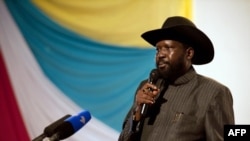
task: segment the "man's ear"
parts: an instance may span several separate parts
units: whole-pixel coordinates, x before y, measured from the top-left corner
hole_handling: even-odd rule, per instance
[[[186,51],[187,55],[187,59],[192,60],[193,57],[195,52],[194,53],[194,49],[192,47],[188,47]]]

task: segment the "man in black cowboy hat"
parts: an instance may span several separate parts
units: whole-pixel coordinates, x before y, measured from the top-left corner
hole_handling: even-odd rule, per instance
[[[192,65],[199,65],[206,64],[212,61],[214,56],[214,50],[213,45],[209,38],[189,20],[183,17],[175,16],[167,19],[164,23],[161,29],[152,30],[142,34],[142,38],[152,45],[156,47],[156,69],[151,73],[151,77],[147,80],[142,81],[136,92],[134,103],[124,120],[123,129],[119,137],[119,141],[195,141],[223,141],[223,130],[225,124],[234,124],[233,100],[230,90],[222,84],[214,80],[196,73]]]

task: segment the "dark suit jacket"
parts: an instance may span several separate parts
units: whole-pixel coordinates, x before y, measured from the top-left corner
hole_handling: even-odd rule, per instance
[[[140,122],[140,128],[134,128],[136,123],[132,121],[132,115],[135,105],[132,106],[125,119],[123,128],[118,141],[223,141],[224,129],[223,130],[225,124],[234,124],[233,98],[230,91],[227,87],[216,81],[206,77],[197,74],[193,68],[189,72],[179,78],[172,84],[160,86],[162,90],[161,95],[157,99],[156,103],[150,107],[144,120]]]

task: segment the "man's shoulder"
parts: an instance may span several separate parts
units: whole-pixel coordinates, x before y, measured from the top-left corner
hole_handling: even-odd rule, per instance
[[[228,89],[228,87],[224,84],[215,79],[212,78],[204,75],[198,74],[197,73],[197,78],[200,85],[203,85],[214,88],[215,90],[215,88],[220,89]]]

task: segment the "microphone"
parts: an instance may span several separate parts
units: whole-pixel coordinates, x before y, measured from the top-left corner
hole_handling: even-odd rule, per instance
[[[85,125],[91,118],[90,112],[86,111],[83,111],[78,114],[74,116],[72,116],[68,118],[60,125],[58,127],[52,136],[51,135],[50,141],[57,141],[62,140],[66,138],[67,138],[72,135]]]
[[[159,77],[159,73],[157,69],[153,69],[152,71],[151,69],[150,75],[148,79],[148,83],[152,84],[156,84],[156,80],[157,81]],[[142,118],[143,117],[145,117],[148,107],[148,105],[144,103],[142,106],[141,111]],[[150,87],[149,89],[151,91],[152,91]]]
[[[65,116],[61,118],[49,125],[45,128],[43,133],[37,137],[32,140],[33,141],[44,141],[42,140],[46,137],[50,137],[55,133],[56,129],[60,125],[64,122],[64,120],[70,117],[71,115],[68,114],[66,115]]]

